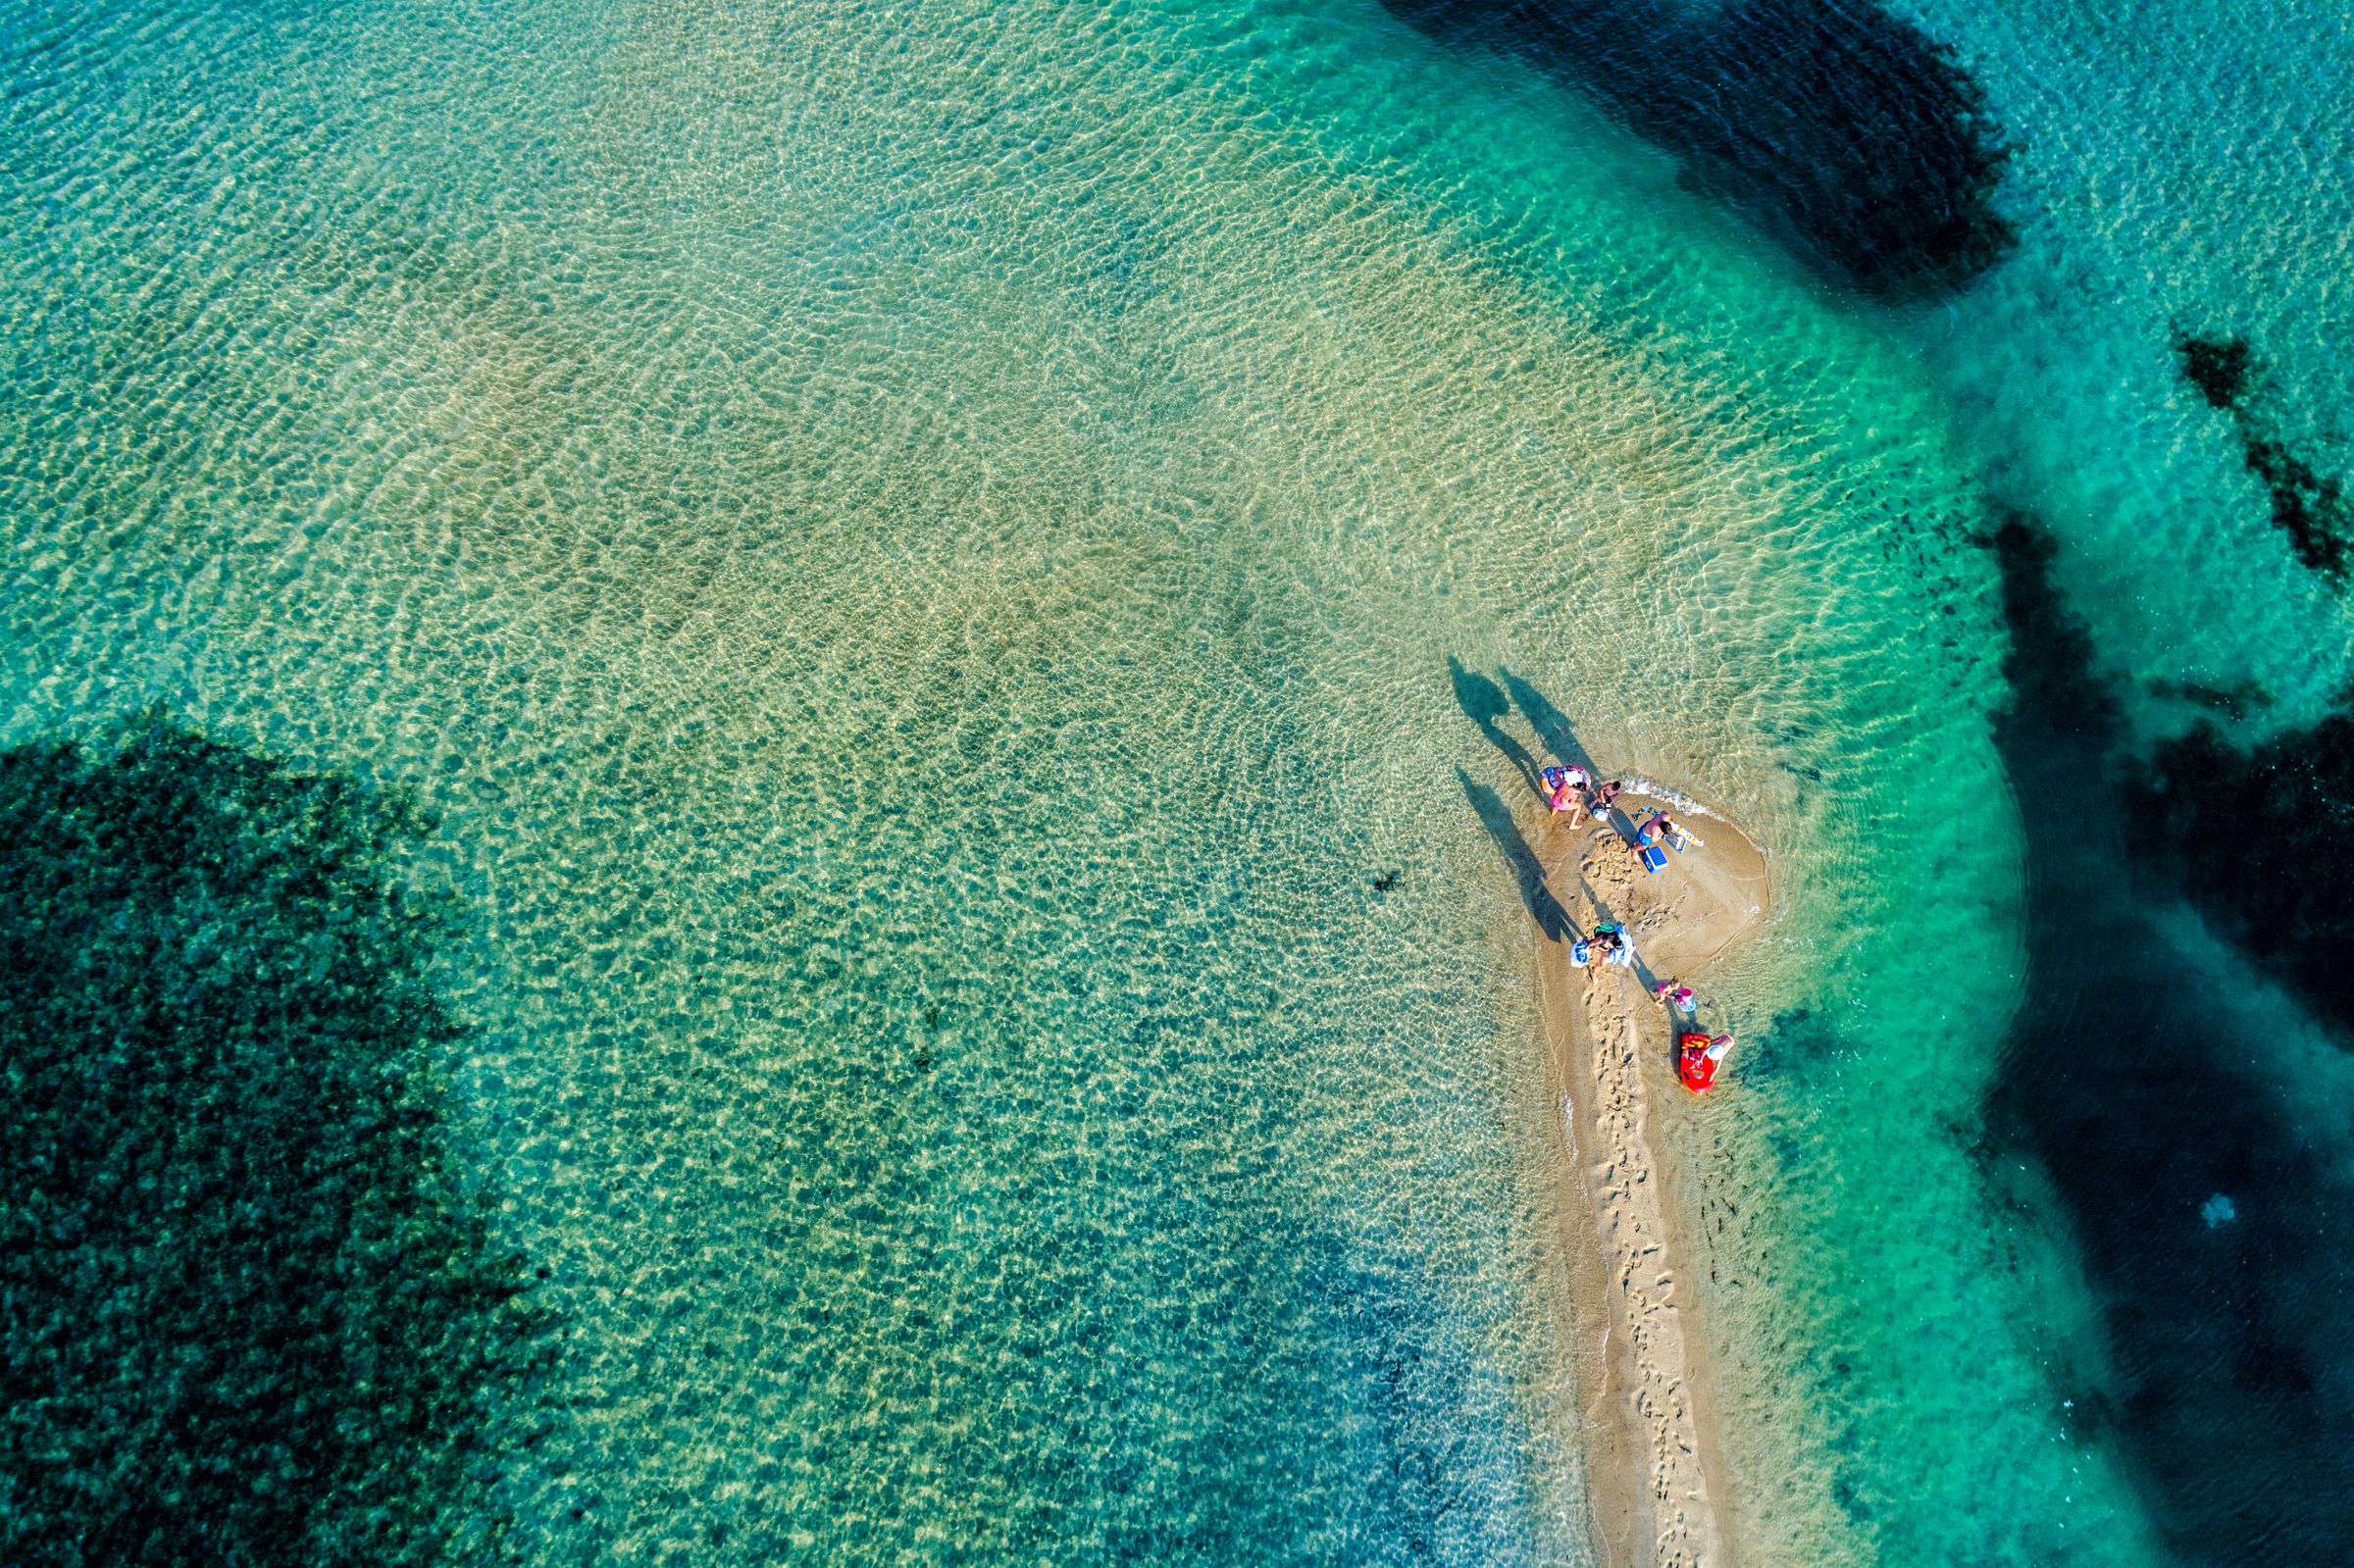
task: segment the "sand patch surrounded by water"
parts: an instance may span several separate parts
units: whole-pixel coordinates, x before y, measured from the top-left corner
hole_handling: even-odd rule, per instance
[[[1699,992],[1702,1026],[1714,1016],[1706,981],[1716,958],[1764,922],[1771,906],[1765,854],[1722,819],[1694,819],[1704,839],[1657,874],[1646,874],[1627,843],[1639,811],[1545,835],[1539,843],[1549,888],[1582,933],[1612,920],[1631,934],[1637,960],[1633,967],[1571,965],[1567,943],[1550,944],[1540,958],[1540,1002],[1569,1145],[1562,1211],[1576,1233],[1567,1251],[1576,1321],[1584,1326],[1579,1372],[1598,1541],[1612,1568],[1696,1568],[1734,1561],[1726,1487],[1713,1425],[1706,1349],[1679,1268],[1690,1253],[1677,1223],[1656,1120],[1686,1096],[1672,1065],[1676,1028],[1650,992],[1653,982],[1675,975]],[[1736,1045],[1715,1094],[1738,1093],[1740,1054]]]

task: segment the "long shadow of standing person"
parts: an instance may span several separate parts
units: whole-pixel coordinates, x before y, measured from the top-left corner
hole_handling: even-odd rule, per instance
[[[1485,737],[1509,758],[1520,772],[1532,792],[1543,793],[1538,764],[1519,742],[1502,730],[1497,722],[1510,713],[1512,706],[1503,689],[1480,673],[1467,669],[1452,656],[1448,660],[1455,696],[1461,710],[1474,722]]]
[[[1494,790],[1475,783],[1458,767],[1458,778],[1470,803],[1513,872],[1524,903],[1548,940],[1560,940],[1571,928],[1565,911],[1545,884],[1543,864],[1519,833],[1509,807]]]
[[[1559,763],[1585,768],[1590,776],[1594,776],[1594,765],[1577,740],[1566,717],[1533,686],[1508,669],[1499,671],[1504,688],[1532,727],[1540,743]]]

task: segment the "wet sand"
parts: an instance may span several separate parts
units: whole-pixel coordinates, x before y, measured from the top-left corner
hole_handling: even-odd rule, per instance
[[[1612,1568],[1719,1566],[1736,1560],[1726,1490],[1714,1433],[1706,1347],[1680,1269],[1691,1253],[1679,1229],[1657,1120],[1690,1099],[1674,1076],[1672,1023],[1651,994],[1651,981],[1676,976],[1699,991],[1703,1027],[1714,1017],[1707,982],[1713,961],[1765,922],[1770,904],[1764,853],[1726,822],[1695,815],[1681,817],[1705,841],[1647,875],[1627,845],[1627,833],[1652,802],[1629,792],[1620,803],[1640,808],[1606,825],[1549,826],[1534,835],[1550,889],[1581,931],[1614,920],[1631,933],[1638,963],[1580,971],[1570,964],[1567,943],[1548,944],[1540,959],[1539,999],[1569,1147],[1562,1165],[1571,1295],[1581,1338],[1582,1422],[1600,1544]],[[1738,1093],[1742,1051],[1735,1045],[1714,1094]]]

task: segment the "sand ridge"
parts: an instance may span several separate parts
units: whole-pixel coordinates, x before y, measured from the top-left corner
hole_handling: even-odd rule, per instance
[[[1573,1180],[1585,1189],[1563,1211],[1592,1218],[1595,1267],[1571,1267],[1580,1321],[1604,1325],[1590,1371],[1597,1386],[1587,1439],[1602,1546],[1612,1565],[1695,1568],[1732,1561],[1723,1485],[1709,1421],[1706,1349],[1676,1273],[1681,1246],[1656,1131],[1655,1095],[1682,1096],[1671,1068],[1673,1029],[1650,990],[1654,981],[1675,974],[1701,991],[1704,1021],[1709,1015],[1704,974],[1716,957],[1765,919],[1769,899],[1766,858],[1721,819],[1696,822],[1706,837],[1658,875],[1644,873],[1628,846],[1630,825],[1648,812],[1547,834],[1543,856],[1553,892],[1581,932],[1613,920],[1633,936],[1637,964],[1577,970],[1564,942],[1546,949],[1540,993],[1561,1084]],[[1737,1050],[1725,1086],[1738,1085]]]

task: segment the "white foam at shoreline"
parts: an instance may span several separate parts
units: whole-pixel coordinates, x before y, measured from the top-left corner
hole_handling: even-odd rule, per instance
[[[1678,790],[1649,780],[1637,774],[1621,774],[1620,778],[1627,793],[1662,802],[1682,812],[1732,825],[1730,820]]]

